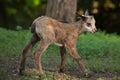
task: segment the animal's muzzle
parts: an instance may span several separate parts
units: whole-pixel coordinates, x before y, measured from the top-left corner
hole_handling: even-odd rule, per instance
[[[95,27],[92,31],[92,33],[95,33],[97,30]]]

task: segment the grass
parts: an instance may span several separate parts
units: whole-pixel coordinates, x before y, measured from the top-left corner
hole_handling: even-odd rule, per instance
[[[79,55],[82,57],[84,63],[88,70],[98,73],[106,73],[116,75],[120,74],[120,63],[119,65],[120,57],[120,36],[115,34],[106,34],[105,32],[99,31],[97,33],[93,34],[88,33],[84,34],[83,34],[78,38],[77,47]],[[9,59],[15,56],[20,57],[23,47],[26,45],[30,38],[31,34],[29,30],[20,30],[16,31],[8,30],[1,28],[0,29],[0,60],[1,62],[5,62],[9,61]],[[55,45],[50,45],[48,49],[46,50],[42,56],[42,61],[43,65],[47,65],[47,66],[52,64],[54,66],[58,67],[60,64],[60,59],[59,48]],[[70,68],[77,69],[75,68],[79,68],[75,61],[71,58],[69,54],[66,55],[69,57],[66,61],[66,65]],[[0,70],[0,79],[2,80],[3,78],[2,76],[4,75],[6,71],[4,69],[6,68],[2,68],[2,70]],[[31,51],[34,51],[35,47],[34,49]],[[29,80],[33,80],[35,79],[31,79]],[[30,62],[29,64],[31,64]]]
[[[91,68],[89,69],[97,72],[102,72],[115,73],[117,72],[118,74],[120,70],[119,66],[120,68],[119,60],[120,56],[119,52],[120,54],[120,49],[119,51],[120,45],[119,46],[120,41],[120,37],[118,35],[114,34],[107,34],[104,32],[97,32],[97,33],[93,35],[92,34],[88,34],[84,35],[86,34],[80,36],[79,41],[80,41],[82,42],[78,42],[78,51],[81,52],[82,59],[83,58],[87,60],[86,64],[88,68]]]

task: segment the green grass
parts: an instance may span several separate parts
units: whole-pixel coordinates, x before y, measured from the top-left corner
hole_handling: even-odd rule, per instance
[[[120,36],[119,36],[115,34],[106,34],[105,32],[99,31],[98,32],[94,34],[86,33],[88,34],[83,34],[78,38],[77,47],[79,55],[82,57],[84,63],[88,70],[93,71],[98,73],[100,72],[104,73],[108,73],[117,75],[120,74]],[[21,54],[22,50],[29,40],[31,35],[30,31],[28,30],[20,30],[16,31],[8,30],[1,28],[0,29],[0,61],[5,61],[6,59],[8,62],[10,57],[18,56],[18,58]],[[42,56],[43,56],[42,61],[43,64],[48,65],[52,63],[52,60],[54,60],[57,62],[52,64],[55,65],[58,67],[60,64],[60,59],[59,48],[55,45],[50,45],[48,49],[46,50]],[[70,57],[69,56],[69,54],[67,54],[68,57],[66,61],[66,65],[70,67],[71,68],[76,69],[76,66],[78,69],[78,66],[74,60]],[[0,80],[5,71],[4,70],[0,70]],[[50,60],[49,61],[49,57],[51,57],[50,59],[54,57],[54,59]],[[34,47],[33,51],[35,49]],[[33,80],[35,79],[30,79]]]
[[[119,36],[115,34],[107,34],[104,32],[100,32],[101,31],[97,32],[97,33],[93,35],[94,34],[84,34],[80,36],[77,47],[78,47],[78,51],[82,54],[79,54],[83,57],[82,58],[86,59],[86,63],[87,67],[94,71],[99,72],[117,73],[120,73],[119,70],[120,72],[120,66],[119,62],[120,58],[120,36]]]

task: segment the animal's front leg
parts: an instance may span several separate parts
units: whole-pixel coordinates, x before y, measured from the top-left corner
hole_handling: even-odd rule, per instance
[[[83,63],[82,64],[82,60],[78,54],[76,49],[76,45],[75,47],[76,44],[73,44],[69,42],[69,44],[68,42],[66,46],[69,51],[70,54],[79,65],[84,75],[85,74],[86,76],[87,71]]]

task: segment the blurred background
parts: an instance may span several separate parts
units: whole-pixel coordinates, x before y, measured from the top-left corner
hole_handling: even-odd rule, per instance
[[[19,76],[18,74],[20,60],[22,53],[23,49],[26,45],[30,39],[31,35],[30,28],[30,26],[34,19],[40,16],[45,15],[49,16],[58,20],[61,20],[69,22],[74,22],[75,20],[75,13],[76,11],[81,14],[83,14],[86,9],[88,9],[90,13],[90,15],[94,15],[94,16],[96,20],[96,26],[99,30],[94,35],[89,33],[83,34],[78,38],[77,46],[78,52],[81,57],[83,60],[83,62],[88,70],[93,72],[93,76],[89,80],[116,80],[120,80],[120,0],[0,0],[0,80],[36,80],[36,75],[27,73],[25,73],[25,76]],[[55,45],[51,45],[44,53],[42,59],[42,63],[44,71],[55,72],[55,76],[53,73],[50,73],[45,75],[49,78],[47,79],[43,79],[46,80],[53,80],[53,77],[57,77],[61,76],[61,78],[65,78],[57,73],[57,76],[56,73],[60,64],[60,58],[59,49],[60,48]],[[77,64],[68,53],[67,56],[66,63],[67,69],[64,74],[68,74],[67,78],[71,78],[69,79],[64,79],[67,80],[73,80],[71,77],[80,78],[81,80],[88,80],[88,78],[86,79],[84,78],[82,79],[81,78],[82,74]],[[26,56],[28,57],[26,63],[26,69],[33,68],[34,68],[34,58],[32,53],[33,53],[36,48],[39,44],[39,43],[28,53],[31,53]],[[39,80],[43,80],[41,76],[38,76]],[[58,80],[64,80],[62,79],[55,79]],[[78,80],[79,79],[74,79],[74,80]],[[77,10],[76,8],[77,5]]]
[[[46,14],[47,2],[47,0],[0,0],[0,27],[6,28],[9,29],[14,29],[14,30],[18,27],[22,27],[23,29],[27,29],[31,26],[30,25],[35,18],[39,16],[44,15]],[[94,15],[96,20],[96,24],[97,28],[98,28],[105,31],[109,33],[113,33],[114,32],[118,34],[120,34],[120,0],[78,0],[77,3],[77,11],[82,14],[86,9],[89,9],[89,12],[93,15]]]

